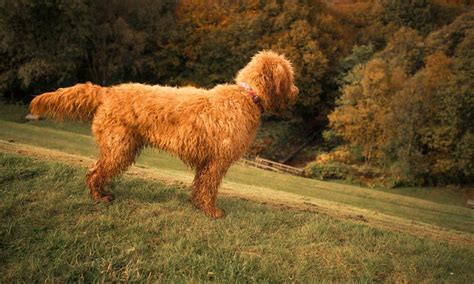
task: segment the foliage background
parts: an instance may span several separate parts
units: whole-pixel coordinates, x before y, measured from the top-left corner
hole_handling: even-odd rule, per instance
[[[152,84],[209,86],[230,81],[258,50],[271,49],[284,53],[294,64],[301,98],[295,108],[279,117],[265,117],[262,130],[252,152],[276,159],[298,152],[290,149],[299,145],[310,145],[293,162],[301,165],[310,161],[309,172],[336,172],[338,177],[364,180],[368,175],[393,185],[410,184],[472,183],[474,174],[474,135],[473,131],[474,87],[474,15],[471,1],[455,0],[403,0],[339,0],[335,1],[307,0],[232,1],[220,0],[199,1],[195,0],[165,1],[141,0],[24,0],[14,1],[0,0],[0,92],[6,100],[28,102],[33,95],[79,82],[90,81],[105,86],[131,81]]]

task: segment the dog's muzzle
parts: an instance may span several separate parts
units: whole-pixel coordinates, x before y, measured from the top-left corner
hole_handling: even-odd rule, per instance
[[[298,98],[299,91],[298,87],[294,86],[292,86],[290,95],[289,96],[289,103],[290,105],[294,105],[296,102]]]

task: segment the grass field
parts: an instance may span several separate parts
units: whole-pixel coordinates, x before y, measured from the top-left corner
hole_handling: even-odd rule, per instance
[[[474,275],[474,212],[466,207],[463,189],[445,188],[378,190],[289,176],[236,165],[231,168],[225,179],[219,203],[229,214],[224,220],[210,221],[187,202],[192,174],[178,159],[157,151],[145,150],[129,176],[115,180],[112,186],[118,200],[109,206],[91,204],[84,185],[85,168],[97,154],[88,125],[70,122],[58,123],[49,121],[25,122],[22,118],[26,111],[25,106],[6,106],[0,104],[0,167],[1,229],[0,282],[40,280],[60,281],[123,280],[175,280],[308,281],[312,280],[395,281],[428,281],[471,282]]]
[[[92,204],[83,185],[84,169],[53,162],[34,160],[23,156],[1,153],[0,158],[0,214],[3,221],[0,225],[1,244],[0,269],[0,282],[23,281],[104,281],[134,280],[301,281],[327,280],[338,281],[435,281],[470,282],[473,278],[474,250],[470,247],[459,247],[436,241],[418,238],[408,234],[382,230],[312,212],[261,204],[228,197],[220,199],[222,206],[232,213],[225,219],[212,221],[193,208],[188,201],[189,195],[187,188],[136,178],[122,178],[114,183],[114,191],[122,197],[110,206]]]

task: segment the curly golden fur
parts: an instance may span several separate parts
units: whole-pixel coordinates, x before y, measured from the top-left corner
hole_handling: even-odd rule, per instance
[[[143,147],[149,146],[170,152],[178,157],[197,172],[193,182],[192,200],[195,206],[214,218],[223,217],[224,211],[216,207],[216,198],[219,185],[230,165],[241,157],[253,140],[260,121],[261,112],[241,84],[248,84],[260,98],[266,113],[275,113],[296,101],[298,89],[294,84],[293,68],[287,59],[271,51],[262,51],[255,55],[247,66],[240,70],[235,80],[237,84],[222,84],[210,89],[203,89],[191,87],[176,88],[156,85],[154,86],[131,83],[108,87],[97,86],[90,83],[80,84],[38,96],[31,102],[30,109],[32,114],[59,119],[77,119],[82,120],[93,119],[92,128],[94,137],[100,149],[100,158],[90,169],[87,175],[87,185],[94,200],[107,202],[113,199],[112,194],[104,189],[111,178],[125,171],[133,162]]]

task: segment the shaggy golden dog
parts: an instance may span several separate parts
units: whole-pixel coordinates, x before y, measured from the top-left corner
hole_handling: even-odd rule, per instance
[[[104,189],[108,182],[115,176],[126,170],[133,162],[143,147],[149,146],[170,152],[178,157],[197,172],[193,181],[192,200],[194,205],[213,218],[218,218],[224,216],[224,211],[216,207],[216,198],[219,185],[230,165],[242,156],[253,140],[263,112],[274,113],[297,100],[298,89],[294,84],[293,69],[289,61],[282,56],[270,51],[264,51],[255,55],[247,66],[240,70],[235,80],[237,84],[222,84],[210,89],[187,87],[179,88],[128,83],[110,87],[103,87],[87,83],[64,88],[35,97],[31,103],[30,108],[32,114],[58,119],[93,119],[92,128],[94,137],[100,149],[100,158],[90,169],[87,175],[87,185],[94,200],[107,202],[113,200],[113,195]]]

